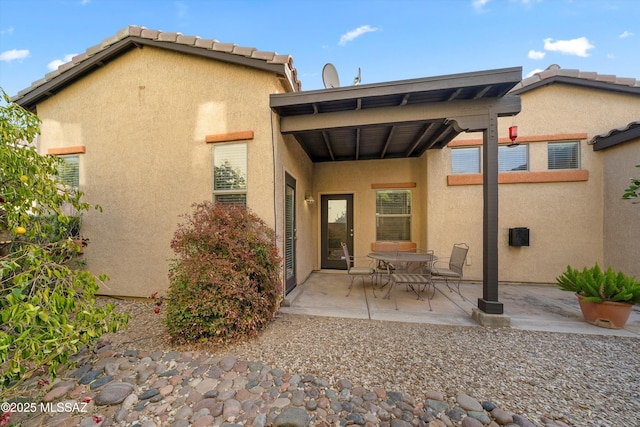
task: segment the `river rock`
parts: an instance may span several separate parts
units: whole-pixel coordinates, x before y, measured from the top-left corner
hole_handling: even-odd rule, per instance
[[[134,386],[129,383],[120,382],[116,383],[112,383],[107,385],[96,395],[95,400],[96,405],[114,405],[123,402],[126,397],[133,392]]]

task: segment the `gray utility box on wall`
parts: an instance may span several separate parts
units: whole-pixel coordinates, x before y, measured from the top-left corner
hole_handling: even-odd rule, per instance
[[[529,229],[525,227],[518,227],[514,228],[509,228],[509,246],[529,246]]]

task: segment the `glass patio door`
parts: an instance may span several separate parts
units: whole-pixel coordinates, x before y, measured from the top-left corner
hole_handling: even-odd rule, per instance
[[[353,254],[353,194],[343,194],[341,195],[325,195],[321,196],[321,269],[339,269],[346,270],[346,264],[341,244],[341,242],[346,242],[351,254]]]

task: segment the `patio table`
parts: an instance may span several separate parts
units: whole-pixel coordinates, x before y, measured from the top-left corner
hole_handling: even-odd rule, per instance
[[[385,287],[389,282],[391,277],[390,265],[397,264],[398,260],[398,251],[379,251],[375,252],[371,252],[367,256],[374,260],[383,262],[387,268],[388,278],[387,282],[381,286],[381,289]],[[402,261],[405,262],[417,263],[424,262],[429,262],[434,263],[437,259],[437,257],[431,253],[421,252],[402,251]],[[388,297],[391,290],[390,288],[385,297]]]

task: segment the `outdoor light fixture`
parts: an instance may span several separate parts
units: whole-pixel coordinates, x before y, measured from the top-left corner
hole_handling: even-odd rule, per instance
[[[315,201],[311,194],[305,194],[305,202],[309,205],[311,205],[315,203]]]
[[[511,141],[512,142],[507,145],[509,147],[514,147],[519,145],[519,142],[516,142],[516,140],[518,135],[518,131],[517,133],[518,127],[516,126],[510,126],[509,129],[509,137]]]

